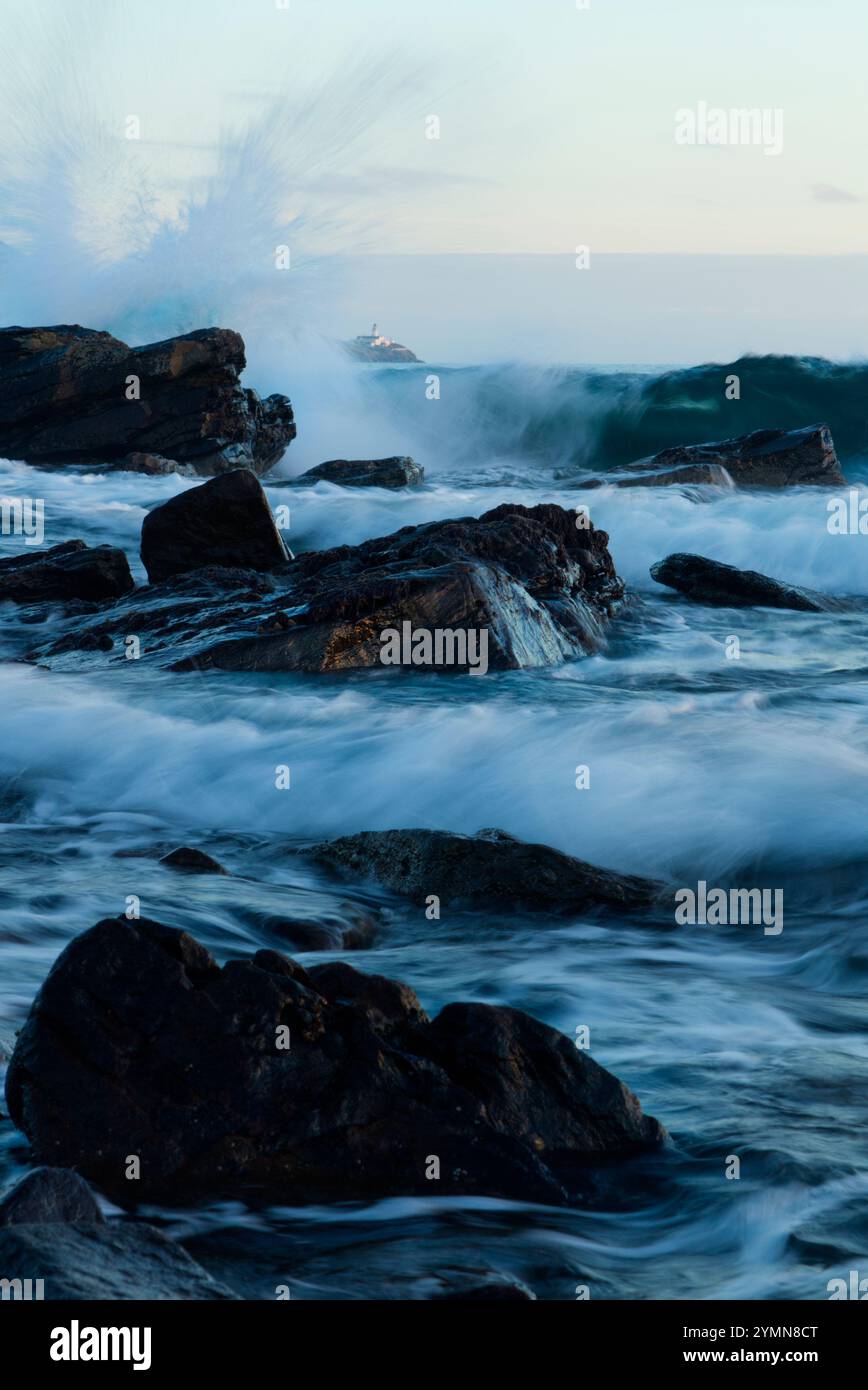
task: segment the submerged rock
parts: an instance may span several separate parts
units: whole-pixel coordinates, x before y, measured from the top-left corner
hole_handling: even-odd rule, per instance
[[[73,1165],[107,1192],[129,1196],[128,1155],[140,1158],[139,1197],[257,1185],[288,1200],[412,1193],[476,1193],[561,1203],[588,1191],[596,1164],[658,1147],[666,1135],[657,1121],[643,1114],[637,1097],[568,1038],[518,1010],[475,1003],[450,1004],[431,1022],[408,986],[337,963],[305,969],[270,949],[221,967],[191,936],[153,921],[104,920],[69,944],[51,970],[18,1037],[5,1088],[10,1117],[26,1133],[37,1160]]]
[[[653,904],[664,890],[660,883],[595,867],[545,845],[524,842],[500,830],[482,830],[473,836],[423,829],[362,832],[312,846],[302,853],[354,877],[372,877],[396,892],[416,898],[421,904],[432,893],[443,903],[515,904],[547,911],[577,912],[592,906],[637,907]]]
[[[621,488],[642,486],[647,487],[666,486],[709,485],[721,487],[733,487],[733,481],[726,469],[718,464],[710,463],[684,465],[684,466],[657,472],[642,472],[624,477],[614,476],[608,480],[593,480],[590,485],[599,486],[608,481],[615,486]]]
[[[269,570],[286,563],[289,557],[260,482],[250,471],[239,468],[177,495],[148,512],[142,525],[141,557],[150,581],[154,583],[210,565],[229,566],[258,570]]]
[[[242,540],[227,523],[224,552],[206,545],[199,532],[178,531],[173,502],[148,514],[143,556],[149,565],[179,564],[174,547],[179,547],[184,566],[200,561],[204,567],[137,591],[109,615],[78,619],[29,655],[41,661],[67,651],[92,649],[94,635],[133,632],[140,636],[143,658],[179,669],[335,672],[367,667],[395,670],[393,664],[446,672],[516,668],[557,663],[596,650],[625,591],[608,550],[607,533],[577,524],[576,514],[554,505],[503,505],[479,517],[428,523],[352,546],[305,553],[266,572],[240,567]],[[174,499],[195,509],[197,495],[224,483],[222,479]],[[161,533],[160,559],[151,548],[152,527]]]
[[[87,1183],[78,1173],[66,1168],[40,1167],[27,1174],[0,1202],[0,1227],[29,1223],[47,1223],[102,1222],[104,1218],[98,1203]]]
[[[797,485],[839,486],[845,482],[836,453],[829,426],[821,424],[801,429],[787,431],[778,429],[757,430],[750,434],[714,443],[687,445],[667,449],[649,458],[628,465],[628,469],[657,472],[690,466],[713,465],[723,469],[737,486],[776,488]]]
[[[23,604],[56,601],[82,600],[96,602],[113,600],[132,590],[134,583],[125,553],[121,550],[107,545],[90,548],[81,540],[71,540],[45,550],[33,550],[21,555],[0,559],[0,600],[9,600]]]
[[[44,1280],[44,1300],[229,1300],[239,1296],[215,1280],[182,1249],[153,1226],[115,1221],[98,1224],[23,1224],[0,1229],[0,1268],[8,1280]]]
[[[816,612],[827,611],[836,606],[834,602],[817,593],[788,585],[756,572],[742,570],[698,555],[675,553],[652,565],[650,572],[655,581],[674,589],[696,602],[712,605],[740,607],[760,606]]]
[[[410,457],[397,456],[376,460],[345,460],[341,459],[328,461],[308,470],[293,481],[299,483],[323,480],[350,487],[372,486],[396,490],[409,486],[420,486],[424,479],[424,470]]]
[[[183,872],[225,875],[227,871],[217,860],[203,851],[195,848],[185,846],[180,847],[161,857],[159,862],[165,866]]]
[[[133,349],[110,335],[72,324],[49,327],[0,329],[0,456],[46,465],[113,463],[123,467],[123,456],[143,453],[177,460],[205,476],[244,466],[263,474],[279,460],[296,433],[290,401],[283,395],[273,395],[262,401],[255,391],[241,387],[239,377],[245,366],[244,342],[238,333],[213,327]]]

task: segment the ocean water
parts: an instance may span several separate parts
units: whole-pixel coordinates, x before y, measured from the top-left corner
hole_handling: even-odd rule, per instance
[[[850,480],[864,498],[863,369],[778,357],[748,361],[765,401],[722,419],[718,367],[691,372],[503,365],[388,369],[340,367],[321,385],[313,368],[292,393],[301,422],[316,421],[265,484],[272,504],[290,504],[295,552],[363,539],[439,517],[477,515],[502,502],[588,504],[630,593],[599,655],[557,667],[471,678],[384,670],[339,677],[171,674],[122,659],[105,669],[38,669],[21,660],[37,632],[32,615],[5,604],[0,632],[0,1051],[8,1049],[50,964],[70,939],[138,894],[145,914],[191,931],[222,959],[285,943],[273,936],[269,915],[331,916],[350,902],[375,913],[380,925],[372,948],[345,955],[355,966],[408,981],[431,1014],[453,999],[475,999],[521,1007],[568,1033],[588,1024],[593,1057],[628,1083],[672,1134],[665,1151],[612,1169],[605,1200],[592,1209],[561,1210],[494,1200],[421,1198],[282,1208],[228,1202],[143,1210],[250,1297],[273,1298],[276,1283],[289,1283],[293,1298],[423,1298],[491,1271],[521,1278],[542,1298],[569,1299],[585,1284],[594,1298],[826,1298],[826,1281],[868,1261],[865,1141],[868,984],[868,538],[828,533],[827,490],[581,489],[595,469],[670,443],[829,419]],[[305,841],[370,828],[424,826],[470,832],[492,824],[615,869],[672,881],[784,890],[784,931],[773,937],[758,927],[680,927],[594,915],[553,920],[530,914],[445,911],[441,922],[367,884],[336,885],[286,851]],[[72,537],[124,546],[139,580],[138,537],[146,510],[192,484],[189,480],[30,467],[0,462],[0,496],[44,498],[47,546]],[[847,613],[705,609],[671,595],[650,580],[649,565],[672,550],[690,550],[855,601]],[[374,453],[409,452],[427,467],[425,487],[402,493],[285,486],[285,478],[329,455]],[[189,843],[207,849],[230,869],[230,878],[178,878],[151,859],[116,855]],[[25,1143],[0,1123],[0,1179],[11,1180],[26,1164]],[[273,767],[291,764],[292,791],[274,789]],[[440,401],[424,396],[430,374],[441,376]],[[576,790],[577,765],[590,768],[590,788]],[[21,552],[21,537],[4,536],[2,554]],[[741,1158],[740,1180],[725,1177],[730,1155]],[[39,614],[40,634],[59,616]]]

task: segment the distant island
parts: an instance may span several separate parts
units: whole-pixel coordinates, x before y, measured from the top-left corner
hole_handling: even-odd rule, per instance
[[[369,335],[359,335],[343,345],[348,353],[357,360],[369,362],[416,363],[422,361],[409,348],[386,337],[378,332],[377,324],[375,322]]]

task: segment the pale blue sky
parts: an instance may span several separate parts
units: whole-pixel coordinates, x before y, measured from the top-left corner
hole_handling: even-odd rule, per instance
[[[569,0],[292,0],[285,11],[272,0],[34,0],[0,0],[3,75],[0,114],[18,111],[44,55],[47,69],[81,90],[113,132],[134,112],[142,122],[141,156],[167,209],[188,179],[210,172],[220,131],[238,132],[278,94],[323,113],[298,135],[305,157],[288,160],[294,173],[286,193],[290,209],[339,202],[348,249],[387,251],[564,252],[583,242],[598,252],[777,253],[833,254],[868,250],[864,55],[868,52],[868,7],[863,0],[664,0],[593,0],[585,11]],[[697,104],[782,108],[784,153],[772,159],[756,147],[688,148],[674,143],[674,112]],[[375,112],[340,105],[353,64],[385,61]],[[425,139],[425,116],[440,116],[440,140]]]

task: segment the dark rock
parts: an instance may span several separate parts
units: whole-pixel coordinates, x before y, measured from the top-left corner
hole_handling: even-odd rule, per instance
[[[323,480],[349,487],[380,487],[395,490],[410,486],[420,486],[424,479],[424,471],[412,458],[397,456],[378,460],[330,460],[308,470],[294,481],[299,483]]]
[[[72,325],[33,328],[11,327],[0,331],[0,455],[38,465],[120,463],[123,456],[143,453],[180,461],[205,476],[244,466],[263,474],[279,460],[296,433],[290,401],[276,394],[264,401],[238,381],[245,364],[243,339],[231,330],[210,328],[133,349],[108,334]],[[130,376],[139,379],[139,399],[127,399]]]
[[[293,948],[302,951],[318,951],[363,949],[371,944],[376,930],[374,921],[368,916],[359,915],[350,921],[325,918],[321,920],[304,920],[269,914],[259,921],[261,928]]]
[[[664,885],[649,880],[601,869],[545,845],[523,842],[499,830],[484,830],[473,836],[423,829],[362,832],[312,846],[303,853],[355,878],[372,877],[394,891],[414,898],[421,903],[432,893],[443,903],[474,902],[523,905],[546,911],[576,912],[598,904],[622,908],[649,905],[660,897]]]
[[[426,670],[451,672],[481,669],[478,644],[486,643],[489,669],[508,669],[557,663],[597,650],[625,589],[615,572],[605,532],[577,525],[576,513],[548,504],[530,508],[508,503],[481,516],[413,526],[357,546],[305,553],[269,572],[225,568],[226,561],[140,589],[114,613],[110,624],[98,615],[72,620],[60,637],[53,634],[27,655],[40,663],[65,651],[81,650],[81,634],[104,630],[134,632],[142,639],[142,660],[171,665],[177,670],[204,669],[336,672],[366,667],[395,671],[382,663],[384,631],[435,633],[446,634],[451,648],[467,640],[468,648],[452,665],[432,660]],[[197,559],[191,538],[189,561]]]
[[[198,849],[184,846],[176,849],[160,858],[159,862],[170,868],[184,872],[214,874],[225,875],[227,871],[219,862],[206,853]]]
[[[801,485],[840,486],[845,480],[839,464],[829,426],[822,424],[790,431],[775,429],[759,430],[747,435],[714,443],[677,446],[630,465],[629,469],[656,472],[689,466],[714,465],[725,470],[736,485],[772,488]]]
[[[0,560],[0,599],[23,603],[77,600],[100,602],[115,599],[135,588],[126,556],[122,550],[108,546],[88,548],[82,540],[74,540],[40,551],[34,551]]]
[[[37,1160],[73,1165],[107,1192],[130,1197],[125,1174],[128,1154],[141,1158],[137,1197],[254,1185],[292,1200],[408,1193],[478,1193],[559,1203],[588,1191],[599,1163],[660,1146],[666,1134],[627,1088],[563,1035],[515,1009],[454,1003],[430,1023],[409,987],[335,963],[305,970],[273,950],[220,967],[189,935],[151,921],[104,920],[69,944],[50,971],[18,1038],[5,1086],[10,1117],[27,1134]],[[425,1177],[433,1155],[440,1161],[440,1181]],[[290,1048],[279,1047],[282,1027],[289,1028]]]
[[[175,460],[166,458],[161,455],[138,452],[133,452],[118,462],[116,466],[119,471],[127,471],[139,473],[149,476],[163,476],[175,473],[188,474],[192,471],[189,466],[181,465]]]
[[[536,1295],[521,1281],[504,1276],[493,1275],[477,1284],[469,1284],[464,1287],[452,1288],[433,1296],[436,1301],[536,1301]]]
[[[724,467],[713,463],[687,465],[659,472],[640,473],[634,476],[622,477],[614,477],[610,480],[616,487],[707,485],[729,487],[733,486],[733,480]]]
[[[249,470],[237,469],[183,492],[151,510],[144,519],[141,540],[141,557],[152,584],[211,564],[266,571],[286,563],[289,558],[260,482]]]
[[[152,1226],[114,1221],[101,1224],[25,1224],[0,1229],[0,1269],[8,1280],[44,1280],[44,1300],[234,1300],[238,1295],[209,1276],[185,1251]]]
[[[816,612],[827,611],[835,606],[834,602],[817,593],[788,585],[753,571],[745,571],[698,555],[675,553],[652,565],[650,572],[655,581],[674,589],[696,602],[712,605],[737,607],[760,606]]]
[[[46,1223],[103,1222],[103,1216],[99,1205],[85,1180],[72,1170],[61,1168],[41,1167],[27,1174],[0,1203],[0,1227],[29,1223]]]

